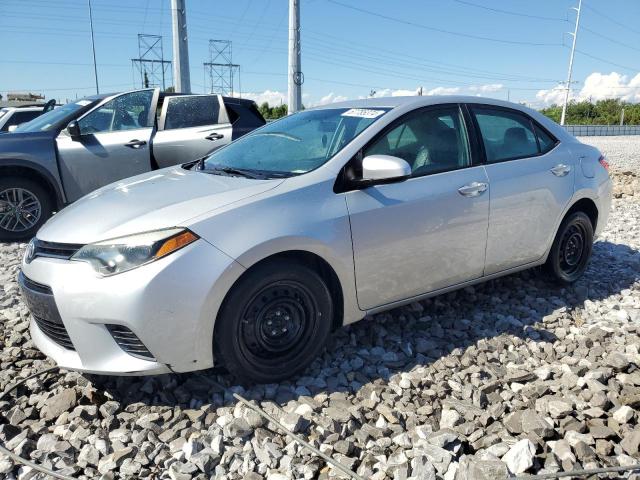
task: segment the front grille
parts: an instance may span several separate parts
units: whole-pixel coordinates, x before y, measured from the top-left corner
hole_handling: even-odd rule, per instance
[[[34,240],[34,249],[33,258],[38,257],[43,257],[65,259],[69,259],[84,245],[78,244],[56,243],[43,241],[36,238]]]
[[[27,306],[37,326],[43,333],[55,342],[65,348],[71,350],[75,350],[67,331],[61,318],[54,298],[52,290],[49,286],[41,284],[26,277],[21,270],[18,276],[18,282],[21,288],[23,295],[23,300]]]
[[[41,293],[47,295],[54,295],[50,287],[46,285],[40,284],[34,281],[23,275],[22,280],[25,287],[36,292]]]
[[[121,325],[114,325],[108,324],[106,327],[116,342],[122,350],[131,355],[144,358],[145,359],[154,360],[154,357],[136,335],[128,328]]]
[[[71,350],[75,350],[75,349],[63,324],[56,323],[45,319],[36,315],[32,314],[32,316],[39,329],[46,335],[64,348]]]

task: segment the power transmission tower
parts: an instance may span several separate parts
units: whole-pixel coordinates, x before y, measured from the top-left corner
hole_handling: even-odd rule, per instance
[[[234,79],[236,68],[238,71],[238,77],[240,80],[240,65],[232,63],[232,42],[228,40],[209,40],[209,61],[203,63],[206,72],[208,72],[210,87],[210,93],[216,93],[221,95],[230,96],[234,96]]]
[[[294,113],[300,110],[302,106],[301,97],[302,99],[301,87],[304,81],[304,76],[301,70],[300,31],[300,0],[289,0],[289,31],[288,70],[288,114]]]
[[[171,0],[172,10],[172,19],[174,70],[175,92],[191,93],[188,51],[188,42],[186,20],[185,0]]]
[[[575,50],[580,19],[581,9],[582,0],[579,0],[577,9],[574,9],[577,11],[575,27],[573,34],[570,33],[573,37],[572,47],[570,57],[568,73],[566,84],[566,88],[565,97],[563,105],[560,123],[561,125],[565,124],[566,113],[569,97],[571,85],[572,72]]]
[[[167,69],[171,66],[171,61],[164,59],[163,51],[162,36],[156,35],[138,34],[138,44],[139,54],[138,58],[132,59],[133,66],[137,69],[140,76],[140,84],[142,88],[148,88],[161,87],[164,91],[166,88],[166,77]]]

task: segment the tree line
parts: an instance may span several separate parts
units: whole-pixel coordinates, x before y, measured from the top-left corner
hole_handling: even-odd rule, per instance
[[[594,102],[586,101],[570,102],[567,109],[567,115],[565,123],[569,125],[616,125],[620,124],[622,110],[624,109],[624,125],[640,125],[640,103],[631,103],[623,101],[619,99],[607,99]],[[271,107],[266,101],[259,106],[259,110],[265,119],[271,120],[280,118],[287,115],[287,105],[283,104]],[[562,106],[558,105],[554,105],[540,110],[544,115],[559,123],[561,115]]]
[[[570,102],[567,108],[567,113],[565,123],[568,125],[619,125],[621,118],[623,108],[624,110],[624,125],[640,125],[640,104],[626,102],[619,99],[598,100],[594,103],[589,101]],[[553,105],[540,111],[542,113],[556,122],[560,121],[562,106],[558,105]]]

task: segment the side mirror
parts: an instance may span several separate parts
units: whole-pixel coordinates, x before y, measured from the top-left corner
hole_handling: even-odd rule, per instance
[[[388,183],[405,180],[411,176],[411,166],[404,160],[397,157],[386,155],[371,155],[366,157],[362,161],[362,181],[366,183]]]
[[[79,139],[81,137],[81,133],[79,125],[77,121],[73,120],[68,124],[66,129],[72,139],[75,140]]]
[[[10,126],[9,126],[7,130],[9,133],[13,132],[17,129],[18,125],[12,125]]]

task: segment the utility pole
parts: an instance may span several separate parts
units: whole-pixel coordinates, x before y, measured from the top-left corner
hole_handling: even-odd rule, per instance
[[[89,17],[90,21],[90,26],[92,46],[93,58],[94,74],[96,89],[96,94],[99,94],[98,77],[97,73],[96,56],[95,47],[94,34],[92,16],[91,0],[88,0]]]
[[[300,32],[300,0],[289,0],[289,33],[288,66],[288,114],[294,113],[300,110],[302,105],[301,100],[301,87],[304,81],[304,77],[301,71]]]
[[[620,124],[621,126],[625,124],[624,123],[625,110],[626,109],[622,108],[621,113]]]
[[[566,85],[565,99],[564,100],[561,117],[560,124],[563,125],[565,124],[566,113],[569,97],[571,82],[574,57],[576,44],[580,18],[582,0],[579,0],[578,6],[576,10],[577,12],[575,27],[573,34],[573,38],[572,47],[571,51],[569,64],[568,75]]]
[[[175,88],[175,92],[186,93],[191,93],[190,80],[188,50],[188,44],[186,18],[185,0],[171,0],[172,10],[173,49],[174,63],[173,61]]]

